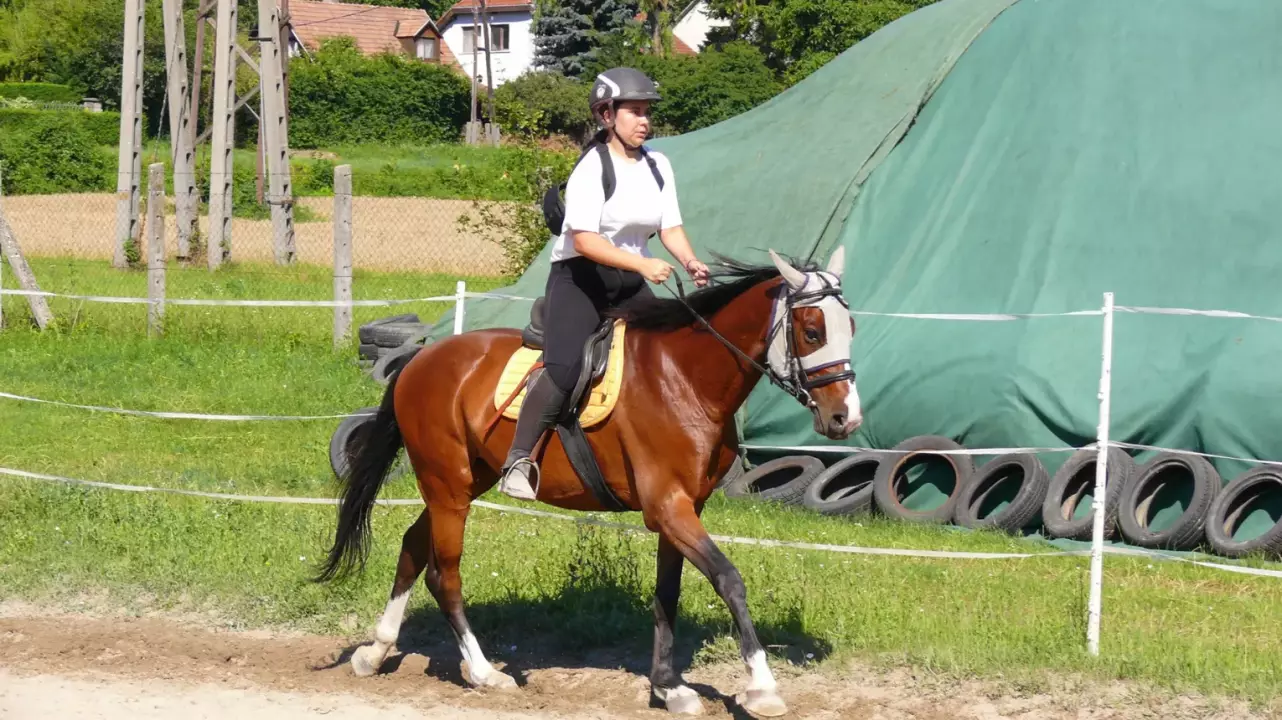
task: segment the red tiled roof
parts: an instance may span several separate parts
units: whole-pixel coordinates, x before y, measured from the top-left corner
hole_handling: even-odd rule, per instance
[[[677,36],[672,35],[673,45],[673,49],[676,54],[692,56],[697,55],[698,51],[695,50]],[[647,17],[647,13],[643,12],[639,12],[634,18],[636,21],[644,23]]]
[[[447,45],[431,27],[429,17],[425,11],[416,9],[333,2],[317,2],[310,0],[292,0],[290,4],[290,17],[294,35],[308,48],[314,50],[323,39],[343,35],[352,36],[362,53],[372,55],[384,50],[405,54],[406,48],[400,41],[422,36],[437,37],[441,64],[458,66],[457,61]]]
[[[524,11],[533,11],[534,3],[529,0],[487,0],[486,9],[489,14]],[[470,18],[475,0],[459,0],[437,19],[443,25],[447,24],[456,17],[463,16]],[[479,1],[476,5],[479,14]]]

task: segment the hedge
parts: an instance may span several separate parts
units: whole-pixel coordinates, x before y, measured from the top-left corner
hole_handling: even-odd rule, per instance
[[[23,97],[36,102],[79,102],[83,99],[81,95],[68,86],[59,84],[35,82],[0,82],[0,97],[7,98]]]
[[[76,121],[77,113],[18,111],[42,116],[38,122],[26,122],[19,127],[8,125],[9,115],[7,111],[0,114],[0,159],[4,164],[3,187],[6,194],[32,194],[94,192],[114,187],[115,163],[112,156],[102,151],[84,124]]]
[[[84,111],[64,111],[17,109],[0,109],[0,136],[4,136],[33,133],[52,124],[61,125],[65,122],[71,122],[85,131],[91,140],[92,144],[116,146],[119,140],[120,113],[107,111],[97,113]],[[144,128],[146,121],[143,117]]]

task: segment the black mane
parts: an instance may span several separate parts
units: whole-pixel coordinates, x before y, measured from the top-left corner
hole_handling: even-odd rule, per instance
[[[686,295],[689,308],[676,297],[637,297],[612,310],[607,310],[604,316],[614,319],[622,319],[632,328],[660,331],[669,331],[691,326],[697,320],[690,312],[690,308],[706,319],[712,316],[750,288],[762,282],[780,276],[779,270],[772,264],[756,266],[747,264],[713,253],[714,262],[709,264],[709,285]],[[801,264],[789,258],[783,258],[802,273],[820,269],[812,264]],[[684,272],[678,269],[673,272]]]

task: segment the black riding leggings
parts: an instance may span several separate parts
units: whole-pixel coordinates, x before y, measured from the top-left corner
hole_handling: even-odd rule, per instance
[[[602,265],[583,256],[552,263],[545,290],[546,304],[544,312],[544,362],[550,379],[564,392],[571,392],[580,377],[586,340],[603,322],[602,312],[639,295],[654,297],[641,274]]]

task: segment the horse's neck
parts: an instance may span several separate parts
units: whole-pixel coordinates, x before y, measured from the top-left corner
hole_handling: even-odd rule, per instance
[[[681,354],[692,359],[691,367],[697,367],[699,381],[694,388],[709,416],[720,421],[733,415],[743,404],[762,376],[761,372],[711,334],[701,324],[695,323],[692,334],[680,341],[691,349]],[[745,292],[708,319],[712,329],[762,367],[766,365],[767,327],[770,321],[773,292],[779,281],[775,280],[761,283]]]

